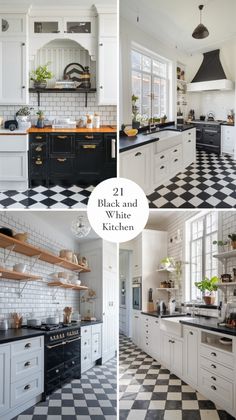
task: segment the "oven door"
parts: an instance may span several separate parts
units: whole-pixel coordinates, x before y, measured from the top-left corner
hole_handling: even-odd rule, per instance
[[[80,358],[80,347],[81,337],[75,337],[77,338],[69,339],[67,340],[65,345],[64,348],[64,361],[66,362],[68,361],[76,358]]]
[[[139,284],[135,285],[132,285],[132,295],[133,309],[141,310],[141,309],[142,301],[141,303],[142,297],[142,293],[141,285]]]
[[[64,361],[64,347],[66,343],[65,341],[55,344],[46,343],[46,359],[45,361],[46,363],[46,371],[48,371],[58,367],[61,363],[62,365]]]

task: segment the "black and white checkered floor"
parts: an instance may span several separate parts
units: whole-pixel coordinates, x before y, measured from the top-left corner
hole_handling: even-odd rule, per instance
[[[197,158],[196,162],[189,166],[184,173],[180,173],[167,183],[156,188],[154,192],[148,195],[149,205],[150,208],[229,208],[236,207],[236,162],[231,156],[227,155],[221,156],[203,151],[197,151]]]
[[[49,396],[45,402],[42,402],[29,409],[13,420],[117,420],[116,408],[117,404],[117,364],[116,359],[112,359],[102,366],[96,366],[83,374],[81,380],[74,380]]]
[[[38,186],[22,192],[11,190],[3,192],[0,192],[0,208],[19,209],[51,209],[86,208],[89,196],[94,188],[94,186],[79,187],[74,185],[68,188],[61,186],[54,186],[50,188],[47,188],[43,186]]]
[[[134,345],[131,340],[121,335],[119,356],[120,362],[120,420],[223,420],[233,420],[235,419],[224,411],[216,408],[214,403],[206,399],[199,393],[193,389],[173,374],[167,369],[163,368],[160,364]]]

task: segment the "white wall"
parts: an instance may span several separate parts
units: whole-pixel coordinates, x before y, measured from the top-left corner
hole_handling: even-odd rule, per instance
[[[173,90],[171,104],[172,109],[170,114],[167,119],[171,120],[175,119],[176,111],[176,62],[180,61],[184,63],[186,60],[186,56],[178,50],[169,48],[157,40],[141,30],[138,24],[134,26],[129,22],[122,18],[120,24],[120,58],[121,56],[120,65],[120,123],[130,124],[132,119],[132,109],[131,98],[132,94],[131,81],[131,63],[130,59],[132,42],[134,42],[158,55],[168,59],[173,63],[173,72],[172,76]]]

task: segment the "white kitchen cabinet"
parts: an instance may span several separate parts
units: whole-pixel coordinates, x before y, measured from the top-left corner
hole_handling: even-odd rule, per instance
[[[92,362],[94,362],[100,358],[101,358],[102,354],[102,349],[101,351],[102,345],[102,325],[100,324],[95,324],[97,325],[92,325]]]
[[[0,345],[0,373],[1,371],[0,378],[0,413],[3,414],[7,411],[9,410],[10,406],[10,345],[6,344],[8,345]]]
[[[127,178],[137,183],[144,191],[147,194],[151,187],[150,176],[151,178],[151,167],[152,153],[152,149],[151,145],[146,145],[144,146],[138,147],[126,152],[120,153],[120,175],[125,178]]]
[[[236,131],[235,126],[226,126],[222,125],[221,128],[221,152],[224,153],[236,156]]]
[[[14,37],[18,37],[25,36],[26,34],[26,15],[22,14],[5,14],[1,13],[0,16],[0,37],[5,37],[7,38],[12,36]]]
[[[183,164],[184,168],[186,168],[191,164],[196,161],[196,129],[194,128],[183,132]]]
[[[86,371],[92,367],[98,359],[102,357],[101,347],[102,343],[102,324],[98,323],[100,324],[89,325],[81,327],[81,371],[82,373]]]
[[[161,351],[161,358],[164,364],[172,371],[177,375],[181,377],[182,377],[183,371],[183,341],[180,339],[165,333],[161,333],[162,350]]]
[[[132,248],[133,252],[132,261],[132,271],[133,277],[140,276],[142,275],[142,237],[140,234],[139,236],[135,238],[132,242]]]
[[[1,64],[0,73],[0,104],[7,105],[19,105],[28,103],[28,79],[27,48],[25,38],[11,37],[8,38],[0,36],[0,60]]]
[[[28,188],[28,161],[27,157],[28,143],[28,135],[13,135],[0,135],[0,190],[14,189],[20,191]]]
[[[141,321],[141,312],[136,310],[133,310],[132,313],[132,341],[138,346],[136,347],[141,347],[143,338],[142,339]]]
[[[103,358],[104,362],[115,356],[117,348],[117,342],[118,338],[117,334],[118,330],[117,321],[117,305],[118,289],[117,274],[104,271],[103,276],[103,342]]]
[[[160,151],[158,150],[163,149],[163,144],[158,142],[152,144],[153,151],[152,156],[153,162],[153,166],[151,180],[152,190],[158,186],[169,180],[179,172],[183,169],[183,156],[182,135],[177,135],[173,134],[173,137],[168,138],[165,143],[167,147]],[[172,142],[175,143],[174,147],[168,147]],[[152,162],[148,164],[152,166]]]
[[[117,37],[100,37],[98,47],[98,55],[97,78],[97,85],[98,105],[117,105],[117,70],[118,66],[117,59]]]
[[[187,382],[196,387],[198,383],[198,330],[190,327],[184,326],[183,330],[184,344],[184,358],[183,356],[184,363],[183,367],[184,373],[184,378],[185,376]],[[193,362],[194,359],[194,364]]]
[[[149,316],[142,313],[141,318],[141,347],[145,352],[156,360],[160,360],[160,331],[159,322],[158,318]]]

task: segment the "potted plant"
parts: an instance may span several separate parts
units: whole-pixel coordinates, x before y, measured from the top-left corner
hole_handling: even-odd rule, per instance
[[[140,127],[140,121],[137,120],[138,112],[139,109],[136,103],[138,101],[139,97],[133,94],[132,97],[132,115],[133,113],[132,122],[132,128],[137,129]]]
[[[167,257],[163,258],[160,262],[160,268],[163,269],[170,271],[174,271],[175,269],[175,262],[173,257]]]
[[[42,110],[38,110],[38,112],[36,114],[38,115],[37,126],[39,128],[44,128],[44,112]]]
[[[34,87],[37,88],[46,88],[47,84],[47,80],[49,80],[53,78],[53,73],[48,69],[49,63],[46,64],[42,66],[38,66],[37,69],[32,71],[31,74],[30,81],[31,79],[34,83]]]
[[[166,120],[167,120],[167,116],[165,114],[162,118],[161,116],[161,124],[165,124]]]
[[[222,248],[222,251],[227,251],[228,249],[229,241],[221,241],[223,240],[216,241],[216,240],[212,242],[213,245],[217,245],[220,248]]]
[[[229,234],[228,237],[229,238],[231,239],[231,245],[233,249],[236,249],[236,234]]]
[[[16,119],[18,123],[18,128],[24,130],[31,127],[30,117],[32,108],[31,108],[27,106],[22,106],[16,113]]]
[[[214,276],[210,279],[206,277],[200,282],[195,282],[195,286],[201,291],[203,295],[203,299],[206,305],[213,305],[215,301],[215,290],[216,292],[218,288],[219,287],[215,284],[219,282],[219,278],[216,276]]]

